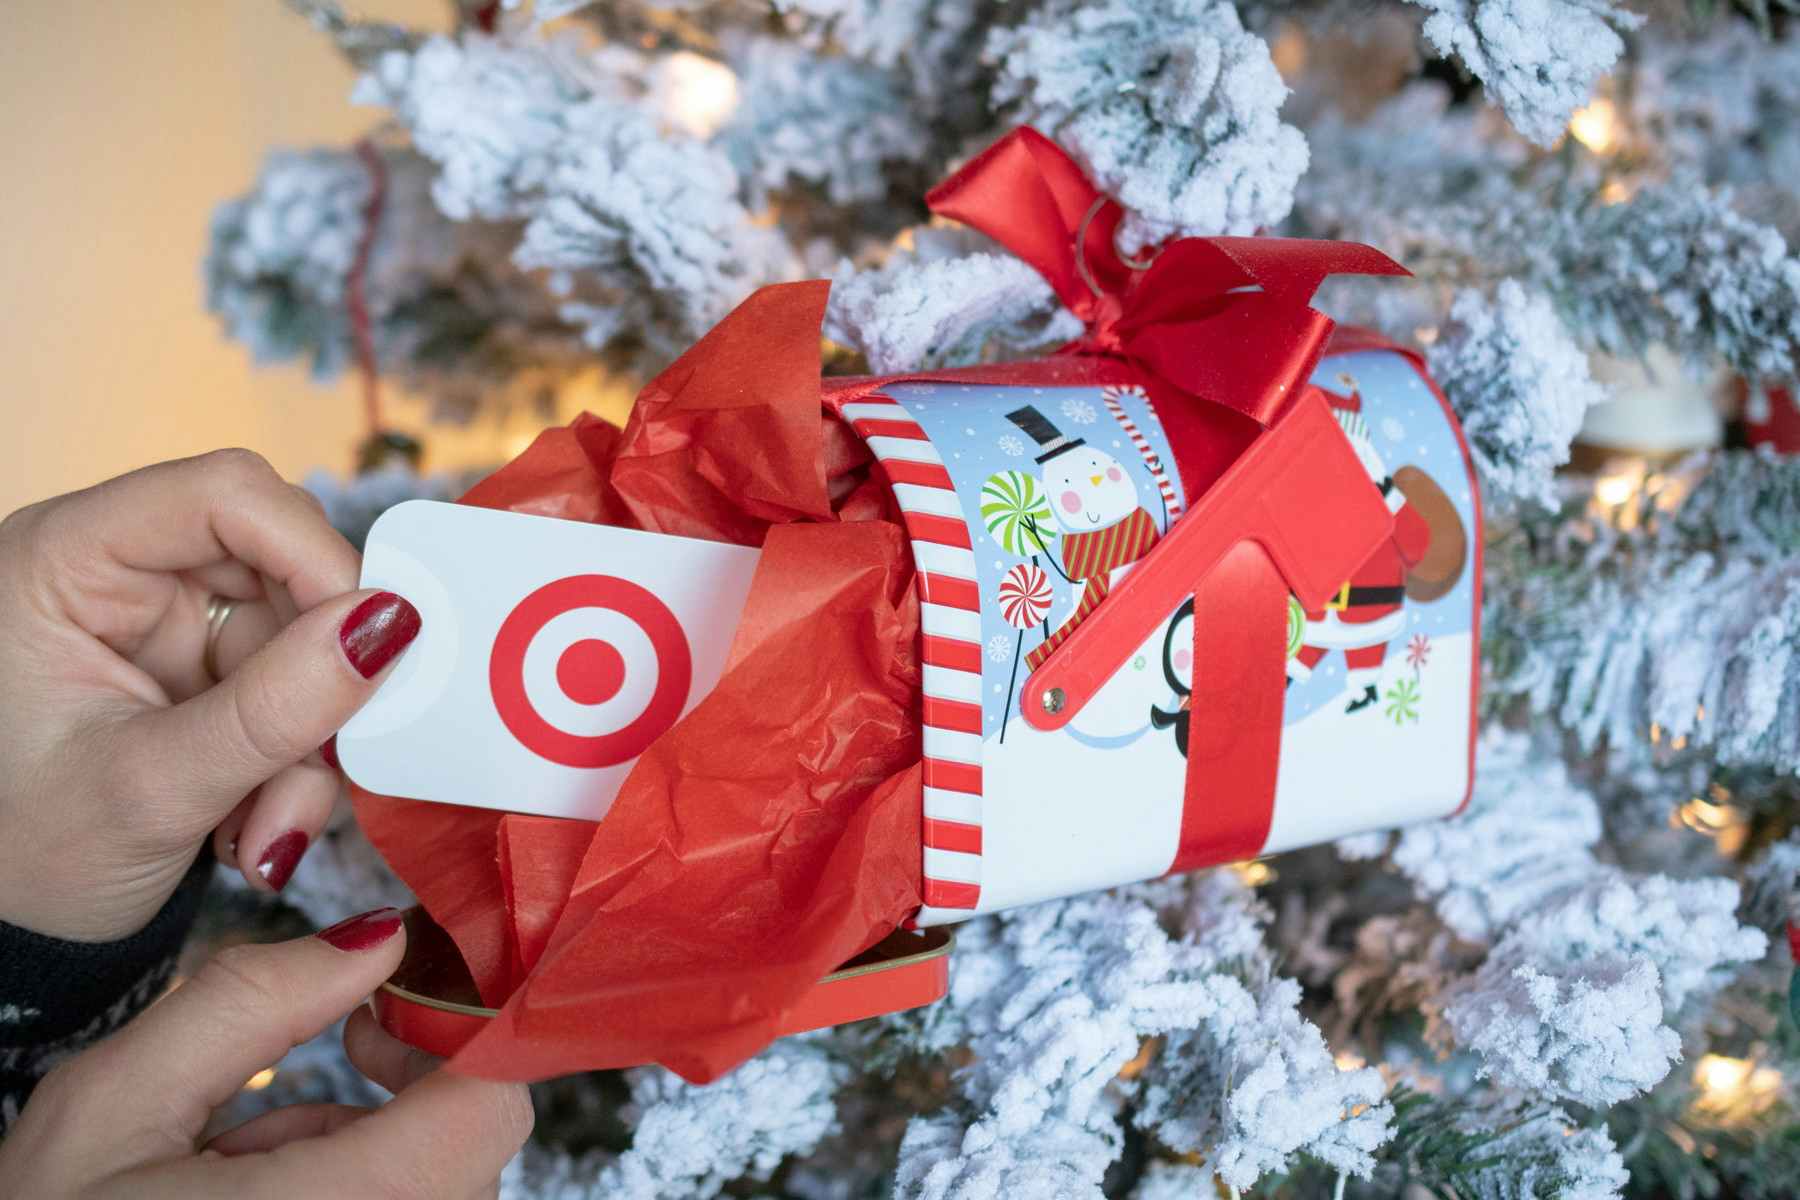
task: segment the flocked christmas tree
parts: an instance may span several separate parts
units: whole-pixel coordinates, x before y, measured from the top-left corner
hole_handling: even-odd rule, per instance
[[[642,376],[672,359],[759,284],[822,275],[835,279],[826,331],[849,358],[881,372],[1048,350],[1081,328],[1034,270],[975,235],[927,222],[923,191],[1001,131],[1026,122],[1060,142],[1126,210],[1125,252],[1175,236],[1270,232],[1368,241],[1407,264],[1415,280],[1333,284],[1319,306],[1423,349],[1467,428],[1488,508],[1483,731],[1474,801],[1461,817],[1234,868],[1025,909],[961,929],[948,999],[929,1009],[784,1041],[709,1088],[653,1068],[541,1084],[539,1133],[504,1182],[508,1197],[732,1196],[1024,1200],[1105,1196],[1778,1197],[1800,1195],[1800,1031],[1789,1008],[1788,922],[1800,914],[1800,461],[1739,448],[1628,462],[1598,480],[1565,469],[1590,405],[1646,426],[1658,418],[1607,363],[1654,361],[1697,401],[1721,372],[1757,390],[1800,374],[1800,31],[1785,37],[1787,0],[1312,0],[892,0],[465,1],[451,35],[361,23],[328,0],[290,2],[363,71],[354,99],[376,107],[369,144],[272,153],[250,192],[220,208],[206,270],[212,307],[261,360],[303,359],[327,377],[359,361],[460,419],[593,367]],[[391,897],[396,887],[352,826],[341,821],[288,888],[287,902],[325,918]],[[327,1039],[300,1049],[239,1106],[367,1092]],[[400,495],[451,486],[390,473],[316,485],[351,533]],[[278,919],[238,894],[216,906],[207,934]]]

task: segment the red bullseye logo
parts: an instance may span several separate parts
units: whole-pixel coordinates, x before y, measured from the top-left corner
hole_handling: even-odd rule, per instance
[[[619,764],[637,757],[678,719],[692,685],[691,649],[678,619],[653,593],[628,580],[598,574],[566,577],[543,586],[523,599],[505,619],[495,639],[489,665],[490,688],[497,712],[508,730],[523,746],[543,758],[568,767],[595,768]],[[529,649],[548,624],[564,614],[588,608],[620,614],[645,635],[655,661],[647,663],[630,662],[611,641],[590,637],[573,641],[559,654],[554,673],[556,686],[574,704],[597,707],[617,697],[636,670],[655,670],[655,685],[643,710],[619,729],[596,733],[573,733],[545,719],[529,696],[526,666]]]

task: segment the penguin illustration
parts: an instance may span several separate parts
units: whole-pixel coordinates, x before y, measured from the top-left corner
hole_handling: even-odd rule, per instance
[[[1190,728],[1194,635],[1193,624],[1194,602],[1190,596],[1176,612],[1167,629],[1162,650],[1162,668],[1165,679],[1176,697],[1174,707],[1167,711],[1153,704],[1150,711],[1150,724],[1157,729],[1173,728],[1176,746],[1183,758],[1187,758]]]

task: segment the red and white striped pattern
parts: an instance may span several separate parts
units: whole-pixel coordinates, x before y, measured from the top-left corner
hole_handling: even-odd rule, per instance
[[[923,774],[924,906],[913,921],[923,927],[966,919],[979,904],[982,842],[981,812],[982,658],[979,587],[969,528],[948,471],[922,428],[895,399],[878,394],[841,406],[840,415],[863,437],[887,478],[907,526],[914,554],[921,605],[923,721]]]
[[[1108,410],[1124,430],[1152,476],[1167,508],[1168,520],[1172,522],[1182,511],[1182,502],[1166,473],[1161,460],[1141,431],[1119,402],[1119,396],[1126,394],[1142,399],[1148,409],[1149,399],[1143,389],[1135,385],[1107,386],[1102,391],[1102,400]]]
[[[1022,631],[1036,627],[1046,620],[1053,604],[1054,594],[1047,573],[1033,563],[1020,563],[1009,569],[1003,578],[998,590],[998,598],[1003,618],[1010,625]]]

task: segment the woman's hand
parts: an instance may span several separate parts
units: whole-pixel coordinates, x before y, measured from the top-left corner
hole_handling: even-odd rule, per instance
[[[209,1116],[251,1076],[330,1025],[394,971],[405,945],[399,914],[392,909],[376,911],[296,942],[226,948],[187,982],[117,1034],[50,1072],[0,1147],[0,1194],[20,1197],[153,1200],[202,1196],[385,1197],[434,1200],[493,1195],[499,1174],[533,1127],[529,1096],[523,1085],[491,1083],[428,1070],[432,1062],[383,1034],[363,1008],[346,1025],[345,1046],[355,1066],[399,1097],[376,1111],[321,1103],[271,1111],[206,1143],[202,1139]]]
[[[384,668],[417,635],[418,612],[391,593],[356,593],[359,558],[304,491],[283,481],[261,457],[237,449],[155,466],[21,510],[0,523],[0,693],[7,705],[0,738],[0,920],[65,940],[108,942],[140,930],[169,898],[203,841],[215,831],[220,856],[264,890],[279,888],[331,812],[340,781],[317,751],[373,692]],[[215,595],[239,601],[216,646],[221,683],[203,670],[209,599]]]

